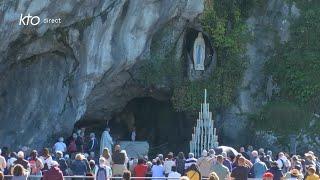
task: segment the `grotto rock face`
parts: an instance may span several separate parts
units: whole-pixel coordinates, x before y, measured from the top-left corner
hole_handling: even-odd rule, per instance
[[[290,25],[290,20],[299,17],[299,11],[294,3],[290,5],[286,4],[283,0],[270,0],[266,2],[264,7],[257,9],[253,15],[247,19],[247,25],[249,32],[254,39],[248,43],[246,49],[246,54],[248,58],[247,64],[242,83],[237,92],[238,94],[236,102],[228,109],[223,112],[218,118],[223,124],[224,135],[226,139],[228,139],[231,144],[243,144],[248,143],[246,139],[250,139],[251,133],[255,133],[254,130],[248,129],[248,119],[247,121],[248,114],[257,112],[268,99],[268,80],[272,77],[266,77],[264,70],[264,66],[268,59],[272,57],[274,52],[275,44],[278,40],[281,43],[288,41],[290,37],[290,33],[289,29]],[[250,142],[257,145],[264,142],[269,145],[267,141],[259,142]],[[272,138],[266,138],[271,141]]]
[[[194,20],[203,10],[203,0],[178,1],[172,0],[108,0],[104,1],[94,0],[90,1],[34,0],[20,0],[14,1],[4,0],[0,5],[0,125],[0,144],[15,147],[25,145],[39,148],[52,138],[70,132],[75,122],[82,118],[95,119],[109,119],[113,112],[121,110],[129,100],[135,97],[144,95],[144,91],[133,83],[130,71],[133,66],[143,60],[150,58],[151,42],[155,35],[160,39],[165,39],[163,47],[176,47],[178,54],[183,42],[183,33],[186,25]],[[41,23],[35,26],[19,26],[20,14],[27,15],[28,13],[39,16],[42,20],[46,18],[61,18],[61,24],[49,24]],[[157,48],[154,53],[161,53],[162,48]],[[160,33],[165,30],[170,33]]]

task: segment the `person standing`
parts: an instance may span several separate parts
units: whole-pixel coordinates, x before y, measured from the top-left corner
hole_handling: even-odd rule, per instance
[[[176,166],[172,166],[171,172],[169,173],[168,178],[170,178],[170,180],[172,179],[175,180],[179,180],[181,176],[181,174],[177,172],[177,170]]]
[[[51,168],[51,164],[53,160],[51,155],[50,154],[49,150],[48,148],[44,148],[43,150],[43,154],[41,158],[42,162],[43,162],[44,166],[43,170],[49,170]]]
[[[191,164],[186,171],[186,176],[191,180],[201,180],[202,178],[201,174],[199,170],[199,168],[196,163],[192,164]]]
[[[185,163],[185,170],[189,168],[192,164],[196,164],[197,163],[197,159],[195,157],[194,159],[194,154],[193,153],[189,153],[188,156],[188,158]]]
[[[98,168],[96,168],[95,172],[95,176],[96,180],[107,180],[105,179],[109,180],[112,176],[112,172],[110,166],[107,166],[106,163],[106,159],[104,157],[100,157],[99,160],[99,164]]]
[[[51,166],[51,167],[48,171],[44,172],[43,179],[44,180],[64,180],[62,171],[59,168],[59,163],[55,161],[52,161]]]
[[[276,161],[272,161],[270,164],[270,166],[271,166],[269,170],[266,171],[273,174],[273,179],[276,180],[281,180],[283,177],[284,176],[282,171],[278,166],[277,162]]]
[[[64,176],[68,175],[67,174],[68,165],[65,159],[64,157],[63,159],[63,153],[61,151],[57,151],[56,154],[56,161],[58,162],[60,170],[61,170]]]
[[[45,167],[44,166],[42,162],[38,157],[38,154],[36,150],[33,150],[30,154],[29,165],[30,163],[30,168],[31,170],[30,175],[42,175],[41,169]]]
[[[232,164],[230,160],[229,161],[229,157],[228,157],[226,152],[222,152],[221,156],[222,155],[224,159],[223,161],[223,165],[224,165],[228,168],[231,173],[232,169]]]
[[[212,171],[216,173],[220,180],[221,179],[228,179],[230,176],[230,172],[228,168],[224,165],[223,164],[224,159],[222,155],[218,155],[217,158],[217,162],[213,165],[212,170]]]
[[[161,163],[160,159],[157,159],[155,166],[154,164],[151,170],[152,172],[152,177],[158,177],[156,178],[160,177],[164,177],[164,168],[162,164]],[[155,180],[159,180],[157,179],[152,179]]]
[[[177,158],[176,157],[176,161],[175,163],[177,168],[177,172],[181,174],[182,175],[184,174],[185,170],[185,157],[183,152],[179,152]]]
[[[30,172],[30,165],[28,161],[24,159],[24,153],[23,151],[19,151],[17,155],[18,157],[16,161],[15,160],[13,164],[15,165],[19,164],[22,165],[22,166],[24,169],[25,170],[29,172]],[[19,167],[17,167],[19,171],[20,170]]]
[[[78,134],[74,133],[73,133],[71,138],[70,136],[68,147],[68,151],[72,159],[75,157],[75,153],[77,152],[77,144],[76,146],[77,135]]]
[[[107,149],[112,150],[112,147],[114,143],[113,142],[112,138],[110,134],[110,128],[106,128],[106,129],[103,133],[101,137],[100,150],[100,154],[104,153],[103,152],[103,149],[105,148],[109,148]],[[112,152],[109,153],[112,154]]]
[[[113,163],[112,168],[114,176],[120,176],[120,178],[123,174],[123,173],[126,169],[125,163],[126,161],[125,153],[121,152],[121,148],[120,145],[116,145],[115,147],[115,151],[112,155],[112,159]]]
[[[146,165],[144,160],[140,158],[139,160],[138,158],[138,163],[134,168],[134,176],[137,177],[146,177],[146,175],[148,171],[148,166]],[[143,180],[145,179],[140,179]]]
[[[96,153],[97,152],[98,142],[96,138],[94,133],[90,133],[90,138],[87,149],[88,149],[88,153],[90,154],[92,152]]]
[[[5,168],[6,170],[7,164],[6,166],[6,161],[5,157],[2,156],[1,153],[2,155],[2,151],[0,148],[0,171],[4,172]]]
[[[133,141],[133,143],[136,139],[136,129],[134,126],[131,133],[131,141]]]
[[[165,160],[163,165],[165,170],[165,175],[167,178],[170,172],[171,172],[172,166],[175,166],[175,162],[173,160],[173,154],[171,151],[167,156],[167,158]]]
[[[77,153],[83,153],[84,151],[84,130],[82,129],[83,130],[78,130],[77,133],[77,137],[75,142],[76,144],[77,149]]]
[[[27,180],[27,176],[25,168],[20,164],[16,164],[13,168],[12,176],[13,174],[13,176],[11,180]],[[19,156],[19,153],[18,154]]]
[[[252,165],[252,164],[249,160],[245,161],[247,160],[242,156],[238,158],[237,166],[233,169],[231,173],[231,177],[237,180],[246,180],[248,179],[248,175],[251,167]]]
[[[68,150],[67,149],[66,144],[64,142],[64,138],[62,137],[60,137],[58,141],[58,142],[55,143],[53,147],[53,152],[57,153],[55,152],[60,151],[64,153]]]
[[[252,168],[253,168],[254,179],[255,178],[262,178],[265,172],[267,171],[267,167],[265,163],[261,161],[259,157],[254,155],[253,152],[257,152],[255,151],[252,152],[252,154],[255,159],[255,161]]]
[[[199,158],[197,162],[197,164],[199,167],[200,173],[201,173],[203,177],[209,177],[210,172],[213,162],[213,158],[212,158],[208,156],[208,152],[205,150],[203,150],[202,155],[203,156]]]
[[[102,155],[101,156],[105,158],[105,162],[107,166],[111,167],[112,158],[111,157],[110,152],[108,148],[104,148],[103,151]]]
[[[320,179],[318,175],[316,173],[316,168],[314,166],[310,166],[307,171],[308,173],[307,178],[306,176],[306,180],[319,180]]]
[[[71,165],[71,169],[73,173],[73,175],[85,176],[87,172],[87,167],[85,163],[82,158],[83,158],[81,154],[79,153],[80,154],[76,154],[75,159]]]
[[[14,167],[14,163],[17,159],[17,154],[15,152],[11,152],[10,155],[9,159],[7,160],[7,164],[8,174],[11,175],[13,167]]]
[[[248,152],[245,152],[245,148],[244,147],[240,147],[240,150],[239,148],[241,155],[242,153],[242,157],[243,156],[248,160],[250,160],[250,156],[246,153]]]

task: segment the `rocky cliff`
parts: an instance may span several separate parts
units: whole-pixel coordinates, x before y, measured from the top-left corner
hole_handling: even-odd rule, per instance
[[[0,3],[0,117],[0,144],[17,147],[23,145],[38,147],[43,145],[52,137],[71,132],[75,123],[82,118],[108,120],[113,112],[120,111],[130,99],[144,95],[144,91],[132,83],[131,68],[142,60],[150,58],[151,43],[153,38],[163,39],[163,47],[181,47],[184,36],[185,27],[193,23],[194,19],[204,10],[204,4],[202,0],[177,1],[173,0],[109,0],[105,1],[93,0],[59,1],[49,0],[19,0],[15,1],[5,0]],[[61,23],[49,24],[41,22],[35,26],[29,26],[18,25],[21,14],[25,15],[30,14],[38,17],[42,20],[46,18],[61,18]],[[178,51],[177,56],[181,55],[182,51]],[[156,53],[162,53],[160,48]]]

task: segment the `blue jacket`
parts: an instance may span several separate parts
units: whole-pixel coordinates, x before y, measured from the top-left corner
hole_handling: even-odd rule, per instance
[[[262,178],[264,173],[267,171],[267,167],[265,163],[261,161],[256,161],[258,162],[254,163],[252,169],[253,167],[254,177],[257,178]]]

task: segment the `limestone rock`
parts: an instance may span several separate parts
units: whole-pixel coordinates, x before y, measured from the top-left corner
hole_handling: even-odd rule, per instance
[[[78,1],[48,0],[19,0],[15,1],[5,0],[0,3],[0,77],[1,81],[0,90],[0,137],[0,144],[16,147],[22,145],[41,147],[51,138],[71,132],[74,123],[82,118],[95,119],[109,119],[112,113],[121,109],[132,98],[143,95],[143,91],[133,84],[130,69],[144,57],[148,57],[152,40],[156,33],[178,22],[170,31],[174,34],[173,41],[169,41],[163,46],[170,47],[175,46],[177,40],[183,38],[184,27],[202,13],[204,6],[203,0],[174,1],[170,0],[105,0]],[[19,26],[20,15],[29,13],[43,18],[61,18],[61,24],[49,24],[41,23],[35,26]]]

